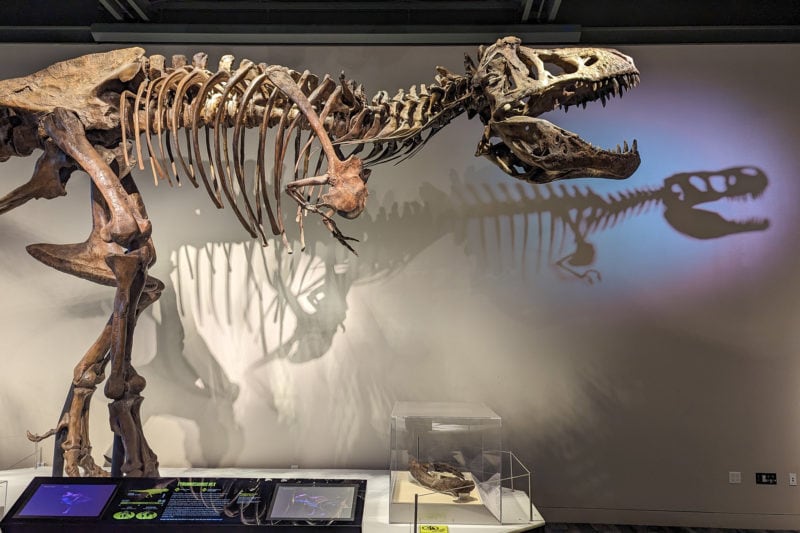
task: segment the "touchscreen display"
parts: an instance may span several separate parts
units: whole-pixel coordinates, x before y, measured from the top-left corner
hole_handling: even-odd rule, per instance
[[[326,485],[318,486],[294,484],[282,484],[277,486],[270,509],[269,518],[275,520],[290,520],[294,519],[317,520],[353,520],[355,511],[356,485]]]
[[[63,484],[47,483],[40,485],[16,516],[27,517],[50,517],[57,518],[80,517],[98,517],[114,492],[117,486],[116,484]]]

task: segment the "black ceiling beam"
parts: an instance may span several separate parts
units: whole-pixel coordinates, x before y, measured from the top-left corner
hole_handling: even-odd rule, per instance
[[[726,43],[800,43],[800,25],[785,25],[783,26],[676,26],[622,27],[581,27],[581,43],[608,44],[703,44]]]
[[[563,25],[443,26],[331,26],[327,27],[249,26],[134,24],[112,23],[111,24],[79,25],[0,26],[0,42],[12,43],[17,42],[47,43],[94,42],[135,44],[144,43],[313,44],[392,44],[401,45],[486,43],[501,35],[519,35],[526,44],[587,44],[610,45],[712,43],[800,43],[800,25],[770,26],[586,27]]]
[[[120,9],[120,7],[115,0],[99,0],[99,3],[106,12],[112,16],[115,20],[119,21],[123,21],[126,19],[124,11]]]
[[[498,8],[506,8],[516,4],[518,0],[428,0],[356,1],[292,0],[272,0],[268,1],[250,0],[228,0],[224,1],[206,0],[193,0],[189,1],[171,0],[152,1],[153,8],[159,11],[222,11],[226,12],[243,10],[250,11],[300,11],[327,10],[348,11],[409,10],[420,11],[445,9],[466,10],[480,10],[485,11]]]
[[[555,21],[561,6],[562,0],[550,0],[549,5],[547,17],[547,22],[552,23]]]
[[[149,0],[127,0],[127,2],[131,8],[136,14],[139,20],[143,22],[150,22],[153,15],[153,11]]]
[[[534,1],[541,2],[544,0],[521,0],[522,4],[522,12],[520,22],[522,23],[526,23],[530,20],[530,16],[533,8]]]
[[[350,26],[335,25],[325,26],[257,25],[144,24],[96,24],[91,27],[92,34],[96,42],[126,43],[218,43],[241,44],[281,44],[428,45],[467,44],[491,42],[502,36],[517,35],[525,42],[531,43],[564,44],[580,42],[580,30],[578,26],[560,25],[445,26],[440,25]]]
[[[412,44],[416,45],[463,44],[489,41],[503,35],[518,35],[525,43],[538,44],[670,44],[693,43],[800,43],[800,26],[606,27],[583,27],[571,25],[544,25],[538,24],[491,26],[444,26],[440,25],[406,26],[309,26],[231,25],[97,24],[90,29],[96,42],[142,43],[149,42],[178,43],[304,44]]]
[[[16,25],[14,26],[0,26],[0,43],[91,43],[95,42],[91,32],[91,26],[58,26],[54,25],[34,26],[28,26]]]

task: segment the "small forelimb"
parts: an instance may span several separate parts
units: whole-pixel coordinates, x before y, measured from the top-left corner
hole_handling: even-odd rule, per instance
[[[355,249],[350,245],[348,241],[358,242],[358,239],[344,235],[338,228],[331,216],[335,210],[333,207],[325,203],[312,204],[302,195],[301,188],[307,186],[324,185],[329,183],[329,176],[325,173],[324,175],[306,178],[294,181],[287,184],[286,191],[298,204],[301,211],[299,215],[301,218],[304,211],[316,213],[320,215],[323,223],[335,238],[349,250],[357,255]],[[303,228],[302,223],[300,220],[301,236],[301,242],[304,243]],[[330,215],[322,211],[326,209],[331,211]]]
[[[350,251],[357,256],[358,254],[356,251],[347,241],[360,242],[357,238],[347,236],[342,233],[338,228],[333,220],[329,217],[325,215],[320,213],[323,218],[323,223],[337,240]]]

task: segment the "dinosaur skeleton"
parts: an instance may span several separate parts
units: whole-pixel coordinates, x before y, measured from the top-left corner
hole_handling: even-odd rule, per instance
[[[36,244],[28,247],[29,253],[46,265],[87,280],[116,287],[113,314],[99,336],[76,367],[69,401],[55,431],[67,432],[63,445],[66,475],[104,475],[91,456],[88,428],[89,399],[110,368],[104,391],[110,401],[111,427],[124,446],[124,475],[157,475],[158,463],[143,434],[139,411],[145,382],[130,363],[132,337],[139,314],[158,299],[164,285],[147,273],[156,258],[150,221],[131,172],[135,164],[144,169],[144,150],[155,180],[179,181],[183,176],[198,188],[201,183],[217,207],[227,204],[250,235],[266,243],[268,231],[288,246],[281,200],[284,192],[296,203],[301,247],[304,243],[303,216],[314,212],[337,240],[351,250],[350,239],[339,230],[332,216],[355,218],[364,210],[371,165],[412,156],[437,132],[461,113],[481,119],[485,129],[477,150],[511,176],[535,183],[585,176],[627,179],[640,164],[636,143],[605,151],[538,117],[544,112],[617,96],[638,83],[639,74],[630,58],[616,51],[590,48],[536,50],[521,46],[518,38],[508,37],[480,49],[477,63],[467,56],[465,76],[439,68],[435,83],[403,90],[391,97],[384,91],[367,101],[363,88],[342,76],[339,81],[244,59],[235,70],[233,56],[223,56],[215,73],[206,69],[207,55],[197,53],[190,64],[184,56],[174,56],[169,67],[162,55],[147,56],[140,47],[93,54],[58,63],[26,77],[0,81],[0,161],[42,150],[31,179],[0,199],[0,215],[36,198],[52,199],[66,194],[66,184],[74,170],[84,170],[92,180],[92,229],[86,242],[66,245]],[[255,174],[250,180],[243,174],[246,130],[259,130]],[[268,140],[272,139],[273,170],[269,176],[265,166]],[[287,168],[294,179],[283,182]]]

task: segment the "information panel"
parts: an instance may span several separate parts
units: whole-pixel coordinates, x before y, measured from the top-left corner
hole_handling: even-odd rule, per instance
[[[292,532],[314,531],[318,533],[323,528],[343,533],[360,533],[366,486],[366,480],[303,479],[174,478],[35,478],[0,524],[3,533],[48,532],[96,531],[121,532],[161,529],[166,531],[217,532],[225,531],[268,530]]]

